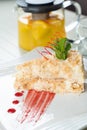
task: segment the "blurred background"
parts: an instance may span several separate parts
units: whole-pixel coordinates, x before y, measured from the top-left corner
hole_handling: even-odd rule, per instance
[[[81,6],[82,10],[82,14],[85,15],[87,15],[87,0],[72,0],[78,2]],[[70,10],[73,11],[75,11],[75,10],[74,6],[71,6],[67,8]]]

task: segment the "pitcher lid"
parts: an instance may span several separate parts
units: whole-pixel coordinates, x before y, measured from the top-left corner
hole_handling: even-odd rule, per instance
[[[37,13],[45,13],[56,10],[62,7],[62,4],[64,0],[54,0],[56,1],[52,0],[39,0],[37,3],[37,0],[18,0],[16,1],[18,6],[22,8],[24,8],[22,9],[26,12]]]
[[[53,2],[57,2],[57,4],[59,4],[63,2],[65,0],[25,0],[26,3],[35,5],[39,4],[38,5],[44,4],[48,4]]]

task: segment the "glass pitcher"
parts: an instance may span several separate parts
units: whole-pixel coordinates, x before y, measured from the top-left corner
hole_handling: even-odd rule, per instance
[[[34,0],[17,0],[18,10],[18,38],[19,46],[23,49],[27,50],[31,50],[35,48],[35,47],[42,46],[47,46],[52,43],[53,43],[54,40],[58,38],[66,37],[65,22],[64,8],[65,8],[71,5],[74,5],[76,9],[77,19],[77,23],[78,21],[81,13],[81,9],[80,6],[77,2],[71,1],[69,0],[64,2],[64,0],[38,0],[40,1]],[[70,26],[68,26],[67,29],[70,29]]]

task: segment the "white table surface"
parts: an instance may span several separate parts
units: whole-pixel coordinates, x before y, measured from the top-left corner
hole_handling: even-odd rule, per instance
[[[26,52],[26,51],[21,49],[21,47],[20,49],[18,45],[17,28],[17,13],[18,12],[14,11],[14,7],[16,6],[16,0],[0,0],[0,66],[4,64],[6,61],[10,61],[24,55]],[[75,19],[75,14],[69,11],[66,11],[66,24],[67,24]],[[75,40],[77,39],[76,32],[75,28],[67,34],[68,37],[73,39]],[[86,116],[80,116],[78,120],[77,116],[76,118],[77,122],[81,120],[80,119],[82,119],[83,118],[86,122],[87,120]],[[4,130],[3,126],[2,125],[1,123],[0,125],[0,130]],[[64,124],[64,122],[60,122],[59,128],[61,128],[60,126]],[[73,118],[71,121],[65,121],[68,123],[72,123]],[[70,124],[68,125],[67,123],[66,128],[67,128],[68,128]],[[70,19],[70,16],[72,16],[72,19]],[[83,122],[83,125],[87,124]],[[87,115],[86,113],[85,115]],[[66,129],[64,129],[66,130],[68,129]],[[73,130],[75,130],[74,128]],[[79,123],[78,124],[79,126]],[[73,125],[74,127],[74,124]]]

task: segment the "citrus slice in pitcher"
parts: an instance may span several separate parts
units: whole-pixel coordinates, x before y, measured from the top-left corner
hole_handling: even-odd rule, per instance
[[[38,20],[39,21],[34,21],[32,25],[32,34],[35,40],[38,40],[46,36],[47,34],[50,30],[50,28],[48,24],[44,21]]]

